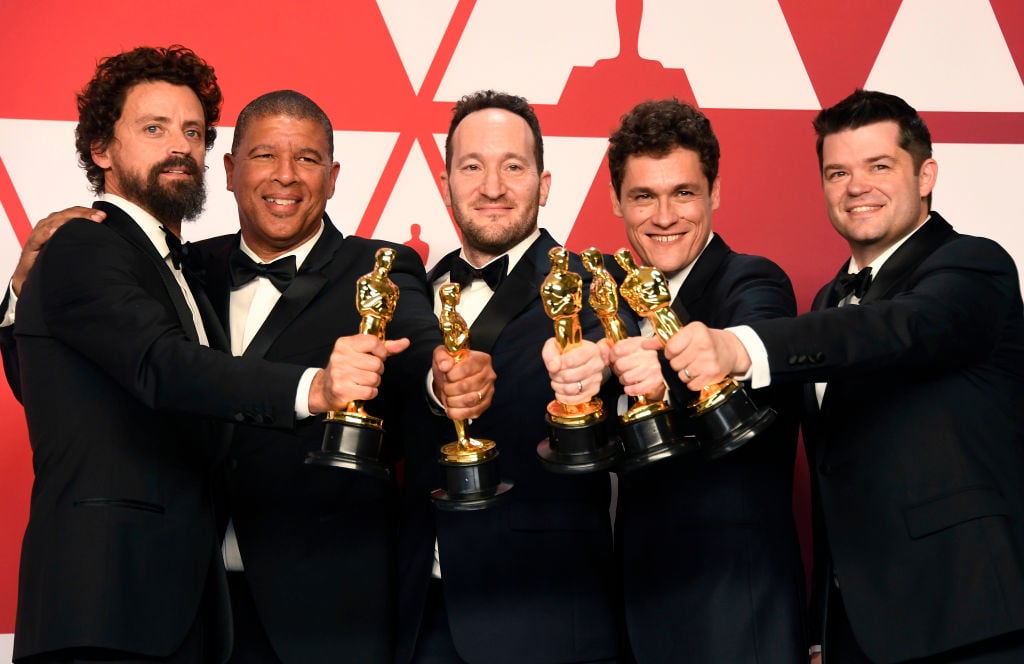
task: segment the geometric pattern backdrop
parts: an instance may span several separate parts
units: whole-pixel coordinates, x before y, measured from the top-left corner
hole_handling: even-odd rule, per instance
[[[826,3],[797,0],[375,0],[221,3],[186,1],[151,7],[129,0],[86,3],[70,0],[0,1],[0,281],[7,279],[33,223],[59,208],[92,201],[74,152],[75,94],[91,76],[98,58],[141,45],[187,44],[215,67],[226,98],[217,144],[208,158],[208,209],[185,233],[191,240],[237,230],[233,197],[225,190],[222,154],[229,149],[234,120],[245,103],[270,89],[293,88],[313,97],[332,118],[341,173],[328,213],[344,233],[411,243],[430,265],[459,242],[439,192],[436,174],[443,169],[443,142],[454,100],[479,88],[496,88],[523,95],[534,104],[541,122],[553,187],[539,222],[574,251],[594,245],[608,252],[626,244],[620,221],[610,213],[605,147],[621,113],[642,99],[675,96],[695,103],[709,116],[722,144],[722,203],[713,226],[736,250],[766,255],[782,266],[794,282],[801,311],[848,253],[826,218],[810,123],[817,111],[861,87],[899,94],[922,113],[931,129],[940,171],[933,204],[962,232],[986,235],[1001,242],[1024,266],[1024,239],[1017,195],[1024,166],[1024,5],[1018,0],[868,0]],[[9,661],[20,542],[28,511],[32,472],[23,414],[4,382],[0,386],[0,662]],[[796,507],[806,535],[806,471],[799,462]]]

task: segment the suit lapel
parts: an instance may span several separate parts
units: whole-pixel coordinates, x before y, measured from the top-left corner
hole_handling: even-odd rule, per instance
[[[702,300],[710,285],[712,280],[731,251],[727,244],[716,234],[698,257],[672,303],[672,307],[680,318],[681,322],[685,325],[694,318],[689,311],[700,312],[706,309],[702,304]]]
[[[96,201],[94,207],[105,212],[107,216],[103,223],[119,234],[135,247],[152,262],[162,281],[171,300],[180,323],[187,336],[194,341],[198,341],[198,335],[192,315],[180,286],[163,258],[146,235],[134,220],[119,207],[104,201]]]
[[[557,244],[546,230],[541,229],[539,238],[530,246],[487,303],[471,326],[471,347],[475,350],[490,352],[505,326],[535,299],[539,296],[540,288],[547,271],[547,252]],[[441,258],[428,275],[428,281],[432,284],[443,275],[449,272],[452,260],[460,254],[458,249]]]
[[[285,290],[244,352],[242,356],[253,357],[263,357],[280,335],[317,295],[330,280],[326,272],[343,243],[343,237],[325,214],[324,219],[324,231],[299,269],[295,277]]]
[[[540,288],[547,271],[547,252],[558,243],[542,228],[541,235],[527,250],[488,302],[471,327],[471,344],[474,349],[489,352],[508,323],[539,297]]]
[[[915,233],[886,261],[873,280],[861,303],[884,298],[902,283],[906,276],[939,247],[956,235],[951,225],[937,213],[933,211],[929,220]]]

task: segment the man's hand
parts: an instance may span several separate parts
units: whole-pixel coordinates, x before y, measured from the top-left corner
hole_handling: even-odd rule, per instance
[[[624,388],[626,394],[633,397],[643,395],[657,400],[664,399],[665,385],[658,353],[662,346],[659,338],[630,337],[616,342],[610,349],[610,365]]]
[[[599,393],[603,380],[603,372],[608,363],[609,351],[607,343],[603,340],[598,343],[585,340],[578,346],[563,353],[559,353],[559,348],[554,338],[548,338],[542,350],[542,357],[551,379],[551,386],[557,400],[562,403],[572,405],[586,403]]]
[[[21,288],[41,249],[60,226],[75,218],[85,218],[97,222],[102,221],[106,216],[105,212],[92,208],[79,206],[52,213],[41,221],[37,222],[27,239],[12,277],[12,287],[15,296],[20,296]]]
[[[432,368],[432,388],[436,397],[445,408],[449,418],[455,420],[468,420],[477,418],[485,412],[492,402],[496,375],[493,369],[490,355],[480,351],[471,351],[457,363],[442,345],[434,350]]]
[[[337,339],[326,369],[319,371],[311,384],[309,398],[309,409],[311,413],[343,410],[353,401],[369,401],[376,397],[387,358],[403,351],[411,344],[408,338],[382,341],[374,335],[358,334]]]
[[[744,374],[750,369],[751,361],[746,349],[733,333],[723,330],[709,328],[699,322],[692,322],[687,324],[669,340],[665,347],[665,355],[671,366],[691,391],[700,391],[704,386],[717,383],[727,376]]]

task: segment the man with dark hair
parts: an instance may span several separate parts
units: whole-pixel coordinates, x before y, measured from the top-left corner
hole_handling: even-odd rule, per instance
[[[1012,258],[992,240],[958,234],[928,203],[938,173],[928,130],[915,110],[897,96],[860,89],[816,118],[822,182],[831,223],[850,246],[851,256],[834,281],[820,289],[810,314],[755,323],[730,331],[690,325],[668,343],[665,351],[675,371],[689,370],[692,388],[720,374],[749,375],[752,385],[804,383],[807,394],[804,430],[811,466],[815,522],[815,580],[812,598],[818,617],[814,642],[821,644],[826,662],[1019,662],[1024,660],[1024,377],[1024,319],[1018,273]]]
[[[17,662],[150,661],[191,663],[224,661],[230,648],[229,614],[212,499],[214,469],[225,451],[219,431],[204,416],[284,428],[313,413],[342,408],[353,399],[373,398],[386,354],[402,350],[408,341],[376,345],[357,373],[342,343],[333,349],[327,371],[311,365],[232,358],[205,345],[221,345],[224,337],[205,297],[188,283],[190,259],[179,242],[181,220],[196,216],[202,208],[204,162],[221,98],[213,70],[190,50],[177,46],[164,49],[143,47],[102,60],[79,99],[78,146],[105,220],[72,220],[59,227],[37,256],[38,240],[23,252],[22,263],[33,265],[21,289],[16,326],[5,325],[2,340],[8,379],[25,405],[35,473],[29,521],[23,541],[14,653]]]
[[[426,406],[425,379],[442,342],[423,265],[413,250],[393,243],[340,235],[324,210],[333,193],[340,166],[334,159],[332,125],[323,110],[305,95],[282,89],[253,99],[240,113],[230,154],[224,158],[228,189],[235,193],[241,233],[199,242],[206,259],[206,290],[226,328],[232,354],[315,365],[323,363],[336,337],[358,333],[361,319],[354,302],[358,279],[373,270],[375,253],[385,246],[396,252],[388,277],[400,290],[399,301],[386,331],[388,338],[409,338],[411,348],[388,360],[377,398],[366,407],[386,424],[385,456],[394,457],[402,437],[422,446],[422,421],[433,417]],[[363,474],[304,463],[307,454],[320,449],[323,432],[321,420],[309,418],[287,432],[239,424],[226,463],[226,497],[230,524],[224,548],[234,618],[235,642],[232,663],[391,662],[394,639],[393,484]],[[489,357],[476,351],[446,375],[435,363],[439,397],[455,417],[477,417],[491,400]],[[284,263],[296,274],[283,288],[260,270]],[[442,387],[460,380],[459,395],[448,398]],[[373,346],[373,339],[364,335],[342,341]],[[352,361],[361,361],[357,345]]]
[[[546,437],[545,410],[554,395],[544,358],[558,365],[552,322],[545,313],[539,290],[550,269],[548,253],[558,243],[537,225],[539,207],[546,203],[551,175],[542,169],[543,145],[535,112],[523,98],[487,90],[462,98],[456,105],[447,140],[445,171],[439,175],[444,197],[461,232],[462,248],[442,258],[429,275],[436,289],[449,280],[462,283],[459,311],[469,324],[472,348],[490,352],[497,377],[493,406],[472,423],[472,436],[497,442],[500,476],[515,485],[499,505],[476,511],[444,511],[431,507],[429,490],[444,486],[436,444],[407,449],[407,472],[400,543],[399,662],[480,662],[493,663],[614,661],[618,653],[609,508],[610,482],[607,473],[568,477],[544,470],[537,456],[537,444]],[[600,389],[600,377],[583,381],[585,373],[604,366],[594,343],[588,341],[561,357],[573,366],[558,374],[555,396],[567,403],[586,403]],[[585,338],[601,338],[599,320],[588,309],[580,315]],[[455,440],[454,428],[450,425],[425,439]],[[590,278],[575,254],[568,267]]]
[[[696,455],[676,457],[621,475],[616,529],[627,631],[633,656],[638,663],[671,661],[706,662],[790,663],[805,657],[803,571],[792,511],[792,482],[798,423],[797,395],[792,388],[753,391],[752,397],[761,405],[772,405],[779,414],[774,424],[740,449],[723,458],[707,462]],[[777,265],[763,257],[736,253],[712,229],[712,214],[720,204],[719,145],[708,118],[691,105],[668,99],[641,103],[625,114],[611,138],[608,154],[613,212],[625,222],[626,234],[638,263],[655,267],[666,275],[674,310],[685,326],[695,321],[723,327],[796,313],[791,282]],[[670,400],[682,414],[697,396],[674,371],[658,362],[658,340],[637,336],[617,342],[610,351],[611,366],[632,397],[668,386]],[[643,321],[640,327],[650,336],[649,322]]]

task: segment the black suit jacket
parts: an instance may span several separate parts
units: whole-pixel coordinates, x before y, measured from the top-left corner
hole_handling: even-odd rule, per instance
[[[697,455],[667,460],[620,477],[619,509],[616,523],[629,640],[637,663],[672,662],[788,663],[806,660],[804,628],[804,576],[792,513],[792,477],[799,418],[799,389],[794,386],[750,392],[758,405],[775,407],[779,417],[768,430],[736,452],[718,460],[706,461]],[[781,269],[766,258],[735,253],[717,234],[699,257],[672,304],[682,322],[699,321],[711,327],[720,328],[796,313],[792,284]],[[696,397],[667,365],[664,372],[674,406],[685,415],[687,405]]]
[[[859,305],[824,309],[828,286],[816,298],[816,311],[794,319],[754,323],[768,350],[773,382],[829,381],[820,412],[812,401],[805,428],[817,505],[823,523],[816,530],[816,560],[833,564],[815,566],[819,594],[832,587],[830,574],[834,574],[852,629],[862,650],[875,661],[890,662],[926,656],[1024,627],[1024,324],[1018,275],[1012,258],[993,241],[957,234],[937,212],[883,266]]]
[[[391,662],[394,636],[393,484],[351,471],[304,463],[307,453],[321,449],[323,417],[311,417],[299,423],[291,432],[242,425],[236,428],[226,468],[227,515],[232,517],[252,597],[270,641],[282,662]],[[356,280],[373,269],[376,250],[387,245],[397,252],[389,277],[401,289],[398,305],[386,332],[389,339],[408,337],[414,342],[405,352],[388,359],[378,398],[365,404],[367,411],[385,420],[385,461],[395,456],[405,423],[402,416],[405,403],[425,401],[424,386],[434,348],[442,342],[421,260],[409,247],[356,237],[343,237],[325,216],[325,230],[245,352],[245,356],[317,366],[325,365],[337,337],[358,334],[360,318],[355,305]],[[230,292],[228,259],[238,244],[238,234],[201,242],[207,264],[206,288],[227,330]]]
[[[107,214],[106,222],[71,221],[57,231],[41,253],[19,298],[15,335],[20,365],[20,387],[27,418],[35,474],[30,515],[22,546],[15,642],[15,658],[66,648],[97,647],[161,657],[175,651],[195,618],[205,585],[222,620],[208,636],[221,638],[223,655],[230,644],[225,590],[209,482],[224,441],[197,414],[290,428],[293,423],[295,392],[303,366],[241,360],[199,345],[186,302],[168,267],[133,220],[115,205],[97,203]],[[221,338],[213,317],[204,324],[212,340]]]
[[[547,251],[557,243],[544,231],[506,278],[471,327],[471,343],[475,349],[489,349],[497,377],[491,408],[470,426],[471,435],[497,442],[501,477],[515,485],[502,505],[474,512],[445,512],[431,509],[428,492],[445,484],[438,462],[438,446],[456,439],[450,423],[417,450],[408,450],[404,525],[400,542],[400,637],[397,662],[407,662],[414,650],[430,579],[435,533],[439,544],[446,606],[453,639],[460,656],[468,662],[574,662],[616,657],[617,639],[613,597],[615,583],[609,513],[610,483],[606,472],[582,476],[557,475],[543,469],[535,451],[538,443],[546,437],[545,407],[554,398],[540,352],[545,340],[553,336],[553,323],[546,315],[538,293],[550,267]],[[599,322],[588,308],[581,317],[586,337],[597,340],[602,334]],[[431,274],[436,278],[448,271],[454,252],[440,261]],[[588,278],[577,256],[572,256],[570,269]]]

